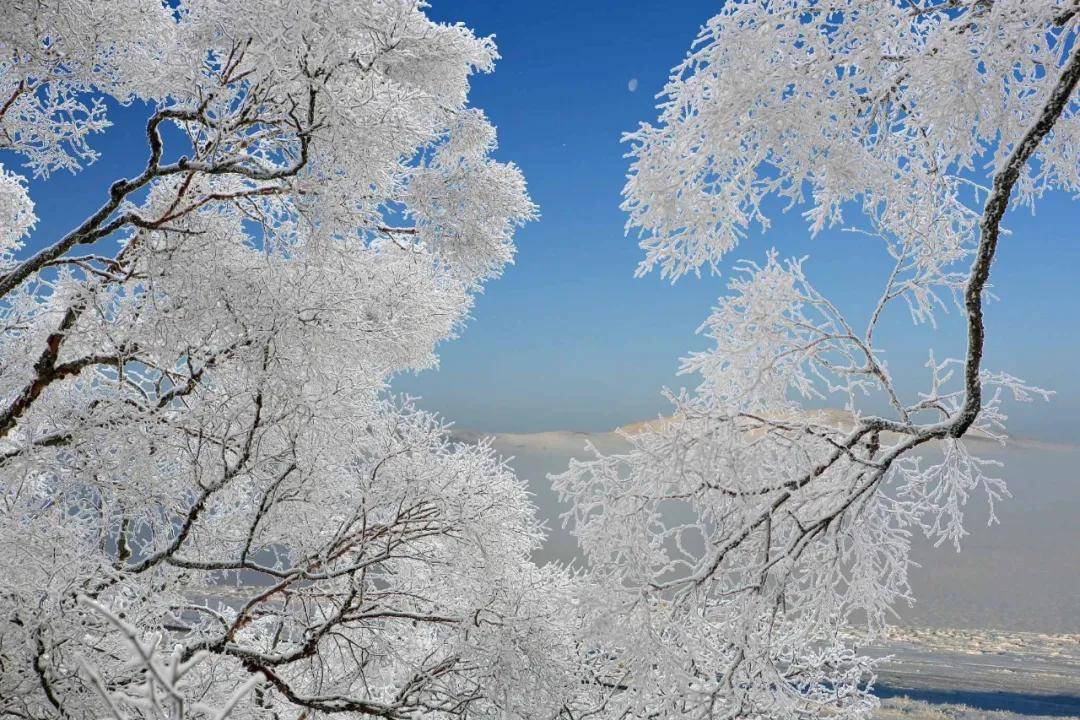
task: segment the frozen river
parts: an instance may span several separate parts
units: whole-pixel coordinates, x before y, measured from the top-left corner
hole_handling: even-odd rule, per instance
[[[1080,716],[1080,635],[986,631],[962,631],[898,629],[888,644],[871,652],[880,655],[890,654],[893,659],[882,667],[877,694],[883,697],[902,695],[933,703],[959,704],[986,710],[1003,710],[1015,713],[1054,716]]]

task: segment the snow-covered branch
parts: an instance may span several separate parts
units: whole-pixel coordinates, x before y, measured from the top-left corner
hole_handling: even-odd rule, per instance
[[[470,75],[492,69],[495,45],[461,25],[435,24],[413,0],[387,2],[64,0],[55,3],[5,2],[0,9],[0,142],[8,166],[0,170],[0,629],[0,715],[39,718],[268,718],[348,712],[396,719],[424,715],[547,718],[581,705],[571,575],[530,561],[542,531],[524,486],[488,446],[453,443],[442,421],[385,392],[391,374],[432,364],[435,345],[459,331],[475,290],[512,259],[514,229],[535,214],[518,169],[494,160],[495,130],[467,101]],[[146,110],[141,171],[95,190],[103,204],[60,238],[36,234],[32,194],[7,157],[16,157],[42,182],[57,170],[78,171],[99,156],[93,145],[117,102]]]
[[[845,641],[844,630],[859,624],[874,638],[899,602],[911,600],[907,581],[911,532],[959,545],[969,496],[981,491],[992,505],[1009,494],[991,462],[976,456],[968,437],[1004,441],[1004,396],[1024,401],[1050,394],[983,367],[985,291],[1006,212],[1012,204],[1033,204],[1045,190],[1080,188],[1076,86],[1080,75],[1075,2],[980,1],[815,2],[731,2],[705,26],[685,61],[673,71],[660,107],[660,121],[628,135],[633,163],[623,202],[646,253],[639,271],[657,269],[671,279],[718,264],[755,222],[766,228],[776,199],[804,209],[810,233],[837,224],[883,242],[893,266],[858,326],[810,283],[805,260],[782,261],[774,250],[763,264],[743,263],[702,328],[712,347],[685,359],[682,370],[702,377],[696,390],[673,396],[673,415],[630,437],[629,453],[574,462],[554,483],[573,508],[565,517],[582,544],[604,601],[590,605],[589,641],[607,661],[607,672],[627,673],[620,708],[637,717],[858,717],[873,708],[874,664]],[[916,322],[927,321],[952,298],[965,315],[966,357],[928,362],[930,388],[914,397],[894,383],[876,327],[901,298]],[[843,404],[844,411],[809,411],[805,401]]]

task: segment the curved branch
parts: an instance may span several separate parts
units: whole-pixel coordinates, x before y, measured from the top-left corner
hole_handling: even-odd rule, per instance
[[[968,345],[965,367],[966,395],[964,405],[948,428],[948,435],[957,438],[962,436],[972,424],[981,409],[981,392],[980,367],[984,349],[985,333],[983,321],[982,294],[989,276],[1000,233],[1000,223],[1008,207],[1012,191],[1024,167],[1065,110],[1080,78],[1080,47],[1074,47],[1071,55],[1038,118],[1016,145],[1002,168],[995,177],[985,205],[980,227],[980,241],[965,292],[965,306],[968,317]]]

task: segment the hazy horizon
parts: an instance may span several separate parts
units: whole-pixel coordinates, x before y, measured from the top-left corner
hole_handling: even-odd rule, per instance
[[[998,474],[1007,482],[1012,495],[994,506],[999,523],[987,526],[988,510],[985,496],[975,492],[965,508],[966,528],[970,534],[963,539],[959,553],[950,544],[935,548],[916,531],[913,538],[911,582],[914,605],[900,604],[893,622],[906,627],[985,629],[1026,632],[1080,633],[1080,572],[1075,553],[1075,509],[1080,507],[1080,483],[1076,482],[1076,469],[1080,464],[1080,446],[1049,447],[1039,443],[1021,443],[1003,448],[989,441],[978,441],[976,453],[1003,462]],[[567,509],[552,490],[547,475],[564,471],[570,458],[587,459],[586,440],[605,453],[624,451],[628,446],[614,433],[555,432],[493,434],[493,446],[528,485],[540,515],[548,526],[548,536],[535,558],[539,561],[583,562],[576,540],[562,524],[560,514]],[[457,429],[457,438],[469,442],[487,434]]]

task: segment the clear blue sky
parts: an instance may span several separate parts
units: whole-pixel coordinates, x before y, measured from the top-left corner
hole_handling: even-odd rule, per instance
[[[499,127],[500,156],[521,166],[543,217],[517,234],[518,261],[478,299],[472,321],[461,338],[442,347],[440,370],[399,378],[394,387],[423,396],[423,405],[442,412],[462,426],[491,431],[598,430],[652,416],[668,408],[660,388],[694,384],[692,377],[675,377],[679,356],[704,342],[693,334],[724,287],[724,277],[686,278],[673,287],[655,276],[636,280],[632,273],[641,255],[634,238],[623,236],[624,215],[618,208],[627,166],[620,134],[655,116],[654,103],[671,67],[683,58],[700,25],[718,9],[720,2],[609,1],[528,3],[494,0],[432,1],[431,14],[441,20],[461,20],[481,34],[494,34],[502,57],[493,74],[475,78],[471,98]],[[1061,441],[1080,441],[1080,307],[1076,281],[1080,260],[1076,231],[1080,207],[1064,196],[1048,197],[1034,218],[1024,210],[1007,220],[1014,234],[1003,242],[992,280],[1001,302],[990,304],[988,365],[1058,391],[1053,403],[1011,407],[1014,432]],[[772,245],[786,255],[811,255],[806,268],[819,287],[858,318],[885,280],[886,260],[882,248],[858,236],[833,231],[810,239],[797,212],[777,217],[770,232],[753,236],[730,256],[760,259]],[[904,310],[887,319],[888,359],[903,386],[921,389],[926,347],[933,345],[940,356],[963,349],[955,310],[936,331],[912,328]]]
[[[503,58],[492,75],[475,77],[471,98],[499,128],[499,157],[521,166],[543,217],[517,234],[518,260],[478,298],[473,317],[461,338],[441,346],[441,369],[395,379],[395,390],[422,396],[421,404],[467,427],[485,431],[602,430],[666,411],[660,388],[693,384],[693,378],[675,376],[679,356],[704,344],[693,334],[724,287],[724,277],[686,278],[673,287],[655,276],[635,280],[633,273],[641,254],[634,239],[623,234],[624,215],[618,208],[627,166],[620,134],[655,116],[654,102],[670,68],[683,57],[699,26],[719,7],[719,1],[641,2],[611,1],[525,3],[502,0],[433,0],[431,14],[439,20],[462,21],[482,34],[494,34]],[[988,367],[1005,370],[1059,392],[1052,404],[1014,407],[1012,428],[1016,433],[1059,441],[1080,441],[1080,309],[1075,280],[1080,263],[1080,247],[1075,240],[1080,207],[1063,196],[1047,198],[1034,218],[1022,211],[1007,219],[1014,234],[1003,242],[992,280],[1002,301],[989,306]],[[777,217],[768,235],[754,235],[731,256],[759,259],[774,245],[785,255],[811,255],[806,269],[819,288],[858,318],[879,289],[888,269],[883,251],[871,241],[834,231],[809,240],[801,217],[795,212]],[[112,114],[117,126],[93,141],[104,157],[76,178],[61,172],[48,182],[31,184],[40,220],[33,239],[42,242],[58,236],[99,206],[109,181],[138,172],[145,158],[140,107]],[[927,346],[934,345],[940,357],[963,350],[955,311],[937,332],[912,328],[902,311],[886,319],[889,362],[903,385],[920,389]]]

